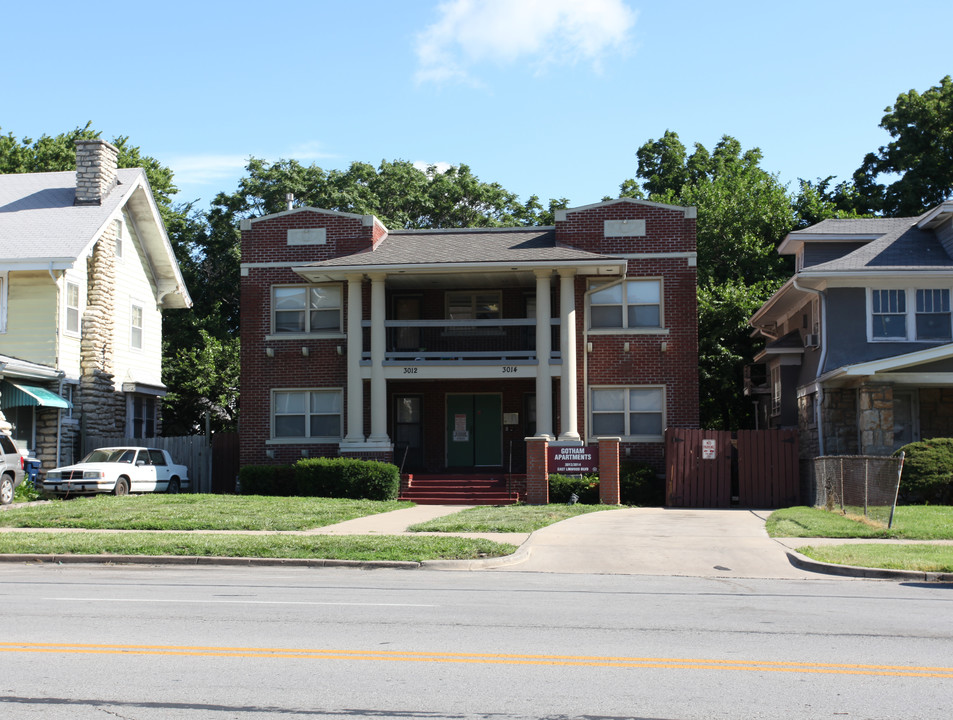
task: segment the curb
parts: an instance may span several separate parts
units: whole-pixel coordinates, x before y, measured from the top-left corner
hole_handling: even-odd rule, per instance
[[[826,563],[814,560],[793,550],[786,550],[789,562],[796,567],[804,570],[838,576],[888,580],[907,580],[931,582],[953,582],[953,573],[932,572],[874,568]]]

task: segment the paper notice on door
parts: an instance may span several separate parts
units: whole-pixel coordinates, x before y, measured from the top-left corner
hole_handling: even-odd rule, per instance
[[[453,442],[468,442],[469,438],[469,434],[467,430],[467,418],[466,414],[458,414],[454,416],[454,423]]]

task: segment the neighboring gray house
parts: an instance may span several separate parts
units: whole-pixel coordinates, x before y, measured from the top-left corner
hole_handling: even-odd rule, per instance
[[[746,383],[746,392],[758,403],[761,423],[766,427],[799,428],[802,458],[838,454],[886,455],[906,443],[928,437],[953,436],[953,321],[951,317],[951,291],[953,287],[953,201],[947,201],[918,218],[832,219],[789,234],[777,250],[796,257],[796,273],[748,321],[767,344],[754,361],[765,366],[765,384]]]
[[[143,169],[117,169],[118,149],[102,140],[77,140],[77,172],[0,174],[0,425],[11,427],[20,447],[36,452],[45,470],[74,459],[80,433],[137,437],[156,434],[160,400],[166,392],[161,380],[161,311],[189,307],[191,302]]]

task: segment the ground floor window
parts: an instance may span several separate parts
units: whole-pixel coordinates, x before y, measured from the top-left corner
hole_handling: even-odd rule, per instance
[[[156,396],[138,395],[133,395],[131,405],[130,428],[132,438],[150,438],[156,436],[158,404]]]
[[[277,390],[273,392],[273,429],[272,436],[277,439],[308,439],[337,440],[341,439],[342,411],[343,402],[341,389],[313,389],[309,390]]]
[[[601,437],[620,437],[631,440],[660,440],[663,436],[664,424],[664,387],[654,386],[631,386],[629,387],[594,387],[590,389],[590,424],[592,436]]]

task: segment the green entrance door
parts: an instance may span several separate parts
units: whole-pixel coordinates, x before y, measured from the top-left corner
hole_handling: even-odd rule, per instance
[[[501,396],[497,394],[447,394],[447,467],[498,467],[502,465],[502,427]]]

